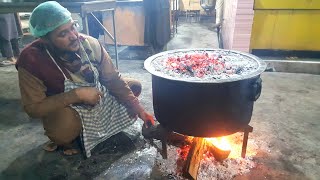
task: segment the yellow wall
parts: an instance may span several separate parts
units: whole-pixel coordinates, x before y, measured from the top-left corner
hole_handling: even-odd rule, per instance
[[[255,0],[255,6],[254,4],[255,9],[320,9],[320,1],[318,0]]]
[[[256,0],[255,5],[254,22],[252,31],[250,49],[261,49],[296,50],[301,50],[320,51],[320,0]]]

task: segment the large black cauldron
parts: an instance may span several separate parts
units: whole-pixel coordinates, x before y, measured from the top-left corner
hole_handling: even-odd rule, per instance
[[[221,81],[205,82],[182,80],[164,76],[152,68],[152,61],[157,58],[165,57],[169,54],[194,51],[195,49],[168,51],[154,55],[145,61],[145,67],[152,75],[153,106],[155,115],[160,124],[169,129],[182,134],[200,137],[212,137],[223,136],[235,133],[248,125],[251,119],[254,101],[259,98],[261,91],[261,83],[260,74],[266,69],[266,64],[256,57],[249,54],[233,51],[228,52],[238,53],[248,58],[254,59],[254,63],[258,63],[258,68],[256,71],[237,79],[229,79]],[[206,51],[216,51],[213,49],[203,49]]]

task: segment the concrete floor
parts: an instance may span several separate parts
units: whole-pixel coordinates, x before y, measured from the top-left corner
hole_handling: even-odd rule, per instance
[[[262,95],[255,104],[253,115],[250,125],[254,126],[254,132],[250,134],[249,138],[254,139],[259,147],[258,153],[253,159],[258,165],[248,173],[234,178],[237,179],[309,179],[316,180],[320,178],[320,96],[320,75],[266,72],[262,74],[263,84]],[[37,120],[29,119],[22,109],[20,103],[20,97],[17,78],[17,73],[14,67],[0,68],[0,153],[0,179],[91,179],[98,176],[120,158],[132,154],[133,150],[141,149],[147,145],[140,135],[141,121],[137,122],[127,133],[120,134],[108,140],[99,147],[90,159],[84,159],[81,155],[70,157],[63,156],[58,153],[48,153],[41,150],[41,146],[47,139],[43,134],[41,123]],[[199,47],[208,47],[213,48],[217,47],[215,32],[208,30],[208,25],[195,24],[183,24],[179,26],[179,31],[175,38],[169,43],[168,49]],[[143,92],[140,97],[141,103],[152,113],[151,75],[143,69],[143,61],[139,60],[119,61],[119,66],[123,76],[136,78],[143,83]],[[164,175],[152,172],[150,179],[171,179]]]

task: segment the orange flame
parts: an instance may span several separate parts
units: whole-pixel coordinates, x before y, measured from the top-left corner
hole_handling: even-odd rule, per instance
[[[213,138],[204,138],[206,141],[206,146],[210,146],[212,144],[216,147],[222,150],[226,151],[230,150],[231,151],[228,157],[228,158],[232,159],[236,159],[241,157],[243,138],[243,134],[241,133],[236,133],[231,135]],[[252,143],[248,142],[248,145],[246,151],[246,157],[251,157],[256,155],[257,153],[258,146],[254,143]],[[181,147],[181,154],[185,154],[184,155],[183,159],[186,159],[187,152],[189,151],[190,147],[190,145],[186,145],[188,146]],[[191,144],[192,142],[194,137],[190,136],[185,140],[187,141]]]
[[[219,137],[215,138],[205,138],[207,142],[211,143],[212,144],[216,147],[222,150],[231,150],[231,145],[228,139],[226,138],[228,137]]]
[[[206,144],[209,145],[211,143],[218,148],[222,150],[231,150],[231,152],[228,158],[237,159],[235,158],[240,158],[241,156],[242,147],[243,139],[242,133],[237,133],[227,136],[220,137],[214,138],[205,138],[208,143]],[[255,144],[251,144],[249,141],[248,144],[246,151],[246,157],[251,156],[251,157],[256,155],[257,153],[257,148]]]

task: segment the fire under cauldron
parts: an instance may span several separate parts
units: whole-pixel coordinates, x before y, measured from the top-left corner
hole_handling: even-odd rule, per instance
[[[244,132],[242,146],[241,157],[245,158],[249,132],[252,132],[253,128],[249,124],[252,114],[254,101],[258,99],[261,93],[262,85],[260,74],[266,69],[266,64],[258,58],[249,54],[235,51],[216,49],[183,49],[163,52],[150,57],[145,61],[144,66],[152,75],[152,87],[154,112],[157,119],[163,127],[161,132],[162,154],[163,158],[167,159],[167,145],[169,134],[175,134],[194,136],[184,164],[182,173],[186,177],[191,177],[197,179],[201,159],[206,147],[211,152],[216,160],[221,161],[228,157],[231,151],[212,144],[207,145],[206,138],[225,136],[238,132]]]
[[[149,57],[144,63],[146,70],[152,74],[152,81],[153,103],[155,116],[162,126],[169,130],[186,135],[200,137],[215,137],[224,136],[238,132],[248,127],[252,114],[254,101],[258,99],[260,95],[262,86],[262,82],[259,75],[265,70],[266,64],[255,56],[249,54],[236,51],[216,49],[182,49],[180,50],[167,51]],[[165,59],[171,56],[181,56],[195,52],[203,52],[212,53],[217,52],[231,56],[233,55],[240,60],[247,59],[254,64],[254,69],[238,76],[227,78],[207,79],[203,80],[195,78],[183,78],[171,76],[157,70],[154,66],[154,62],[160,59]]]

